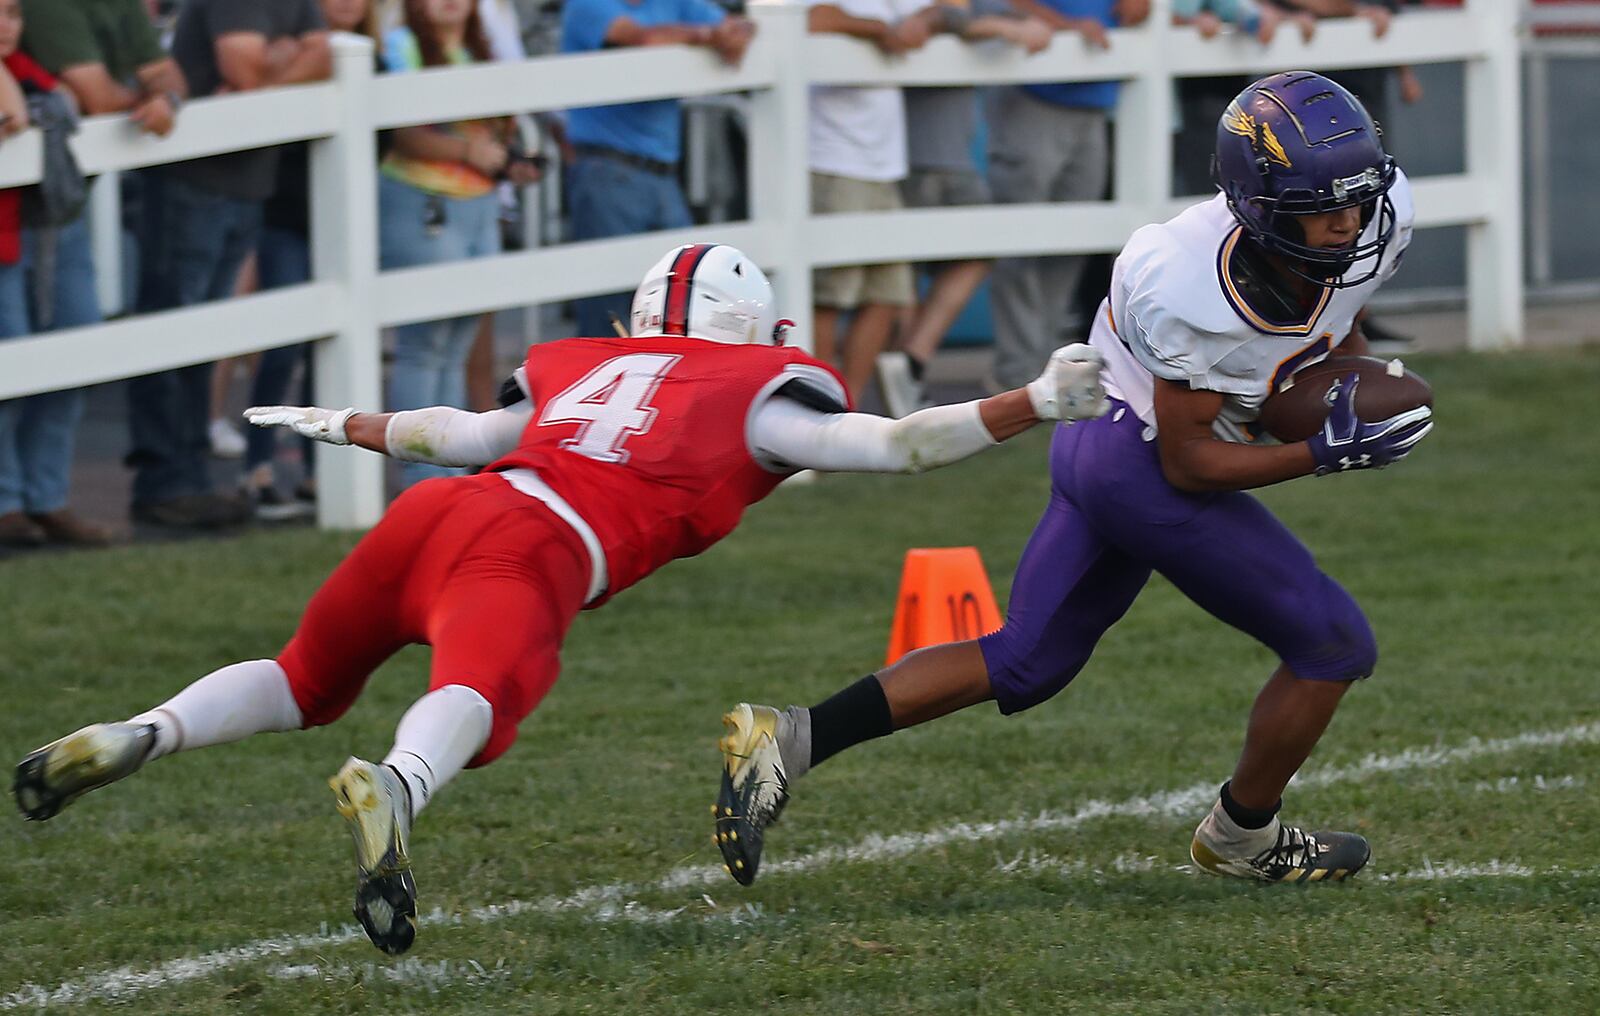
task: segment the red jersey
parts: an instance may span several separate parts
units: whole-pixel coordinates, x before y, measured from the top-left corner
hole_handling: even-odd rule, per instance
[[[531,468],[587,522],[598,538],[606,559],[609,585],[593,607],[671,560],[700,553],[735,529],[745,508],[767,496],[789,473],[757,462],[748,447],[747,430],[754,410],[789,384],[806,401],[848,409],[848,395],[838,373],[800,350],[787,347],[725,344],[691,338],[659,337],[571,339],[531,347],[525,364],[526,384],[535,409],[518,447],[489,468],[496,470]]]

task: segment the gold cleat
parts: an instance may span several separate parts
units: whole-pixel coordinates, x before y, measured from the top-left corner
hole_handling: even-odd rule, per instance
[[[1191,858],[1199,869],[1217,875],[1267,882],[1305,883],[1323,881],[1342,881],[1360,871],[1370,859],[1370,846],[1365,838],[1355,833],[1328,831],[1308,832],[1275,820],[1258,835],[1252,830],[1249,842],[1229,838],[1227,828],[1217,819],[1220,803],[1196,830],[1190,849]]]
[[[409,792],[394,769],[352,757],[328,783],[336,797],[336,808],[349,824],[355,844],[358,872],[354,912],[374,944],[383,951],[396,956],[409,949],[416,935],[416,891],[407,849],[411,815]]]
[[[718,741],[725,760],[718,803],[718,845],[730,874],[743,885],[752,884],[758,872],[766,827],[777,820],[789,798],[788,783],[778,745],[779,730],[785,716],[771,707],[741,703],[722,718],[729,732]]]
[[[129,776],[141,767],[155,744],[155,728],[152,724],[104,723],[90,725],[30,753],[17,766],[14,775],[13,792],[18,808],[29,821],[42,821],[51,818],[83,794]]]

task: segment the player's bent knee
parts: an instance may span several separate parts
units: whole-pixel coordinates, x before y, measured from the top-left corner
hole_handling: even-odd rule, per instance
[[[1089,652],[1062,653],[1058,647],[1033,646],[1019,653],[1013,651],[1014,640],[1008,637],[1008,629],[1004,629],[980,640],[995,700],[1002,714],[1008,715],[1031,708],[1049,699],[1065,688],[1079,673],[1089,658]]]
[[[330,675],[327,668],[319,668],[312,662],[299,639],[292,639],[275,660],[285,674],[291,694],[302,718],[302,729],[308,729],[332,723],[341,717],[355,701],[365,683],[365,675],[348,678]]]
[[[1340,588],[1333,586],[1338,593],[1320,614],[1321,624],[1305,647],[1291,655],[1285,653],[1284,660],[1298,676],[1317,680],[1350,681],[1366,678],[1374,673],[1378,657],[1378,649],[1374,633],[1359,606]]]

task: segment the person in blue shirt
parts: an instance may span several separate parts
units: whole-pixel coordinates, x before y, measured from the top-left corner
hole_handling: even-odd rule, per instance
[[[566,136],[576,152],[567,180],[571,239],[585,240],[690,226],[691,219],[678,177],[682,139],[679,100],[669,99],[570,109]],[[730,65],[739,64],[755,31],[751,20],[732,16],[711,0],[568,0],[562,11],[561,52],[578,53],[618,47],[684,44],[709,48]],[[632,294],[621,293],[576,300],[577,330],[584,336],[611,336],[612,320],[627,321]]]
[[[1033,84],[996,89],[988,111],[990,185],[997,203],[1023,203],[1103,200],[1107,195],[1111,159],[1107,117],[1117,101],[1121,82],[1113,81]],[[1034,377],[1054,349],[1064,342],[1074,295],[1084,270],[1085,256],[1038,258],[1005,258],[998,261],[993,272],[991,301],[995,331],[995,359],[991,380],[1002,385],[1019,376]],[[1149,16],[1150,0],[1011,0],[1018,12],[1041,18],[1058,31],[1078,31],[1092,47],[1109,48],[1108,28],[1140,24]]]

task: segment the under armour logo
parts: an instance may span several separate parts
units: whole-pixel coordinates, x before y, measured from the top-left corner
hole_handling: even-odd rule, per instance
[[[1364,454],[1353,458],[1348,456],[1342,457],[1339,461],[1341,471],[1369,467],[1371,464],[1372,458],[1370,454]]]

